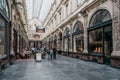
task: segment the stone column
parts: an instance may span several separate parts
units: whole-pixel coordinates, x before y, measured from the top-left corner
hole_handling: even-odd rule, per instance
[[[13,42],[14,38],[13,26],[14,28],[13,24],[12,26],[11,29],[12,27],[11,32],[11,44],[10,42],[11,46],[11,50],[10,54],[14,54],[15,56],[14,49],[14,45],[13,47],[14,43],[14,40]]]
[[[63,39],[64,33],[65,32],[62,32],[62,46],[61,44],[62,48],[61,46],[62,52],[64,50],[63,46],[65,45],[63,45],[64,41],[64,37]],[[63,29],[61,30],[63,31]]]
[[[88,24],[87,19],[88,21],[87,16],[84,17],[85,20],[83,25],[84,29],[84,51],[82,52],[87,53],[88,53],[88,40],[87,27],[87,22]]]
[[[113,26],[112,24],[113,28],[112,26],[113,31],[112,29],[113,35],[113,51],[111,55],[114,56],[120,56],[120,0],[112,0],[113,2],[113,21],[112,19]]]
[[[70,45],[69,50],[70,52],[73,51],[72,48],[72,22],[70,25]]]

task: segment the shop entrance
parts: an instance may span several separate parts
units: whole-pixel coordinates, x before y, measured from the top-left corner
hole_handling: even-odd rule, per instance
[[[112,31],[111,26],[107,26],[109,27],[105,27],[104,30],[104,63],[106,64],[110,64],[110,58],[112,51]]]
[[[112,21],[110,13],[105,9],[101,9],[97,11],[96,11],[92,17],[90,21],[89,27],[90,26],[88,29],[89,33],[88,31],[89,36],[88,34],[89,39],[88,42],[89,40],[88,45],[90,47],[88,47],[90,55],[93,56],[91,55],[97,56],[97,58],[95,57],[98,62],[100,60],[99,56],[100,57],[104,60],[101,61],[104,62],[106,64],[110,64],[110,58],[112,50]]]

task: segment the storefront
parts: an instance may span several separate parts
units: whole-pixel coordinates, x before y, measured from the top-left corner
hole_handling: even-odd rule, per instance
[[[58,53],[61,54],[62,50],[62,33],[60,32],[59,31],[58,38],[59,36],[58,41],[58,48],[57,46],[58,50]]]
[[[68,56],[69,55],[69,51],[70,43],[70,32],[69,28],[66,28],[64,34],[64,42],[63,46],[65,53],[66,51]]]
[[[74,32],[72,34],[73,39],[72,37],[73,40],[73,51],[78,53],[83,52],[84,48],[84,32],[82,23],[78,21],[75,25],[74,28]]]
[[[9,18],[10,18],[8,4],[7,0],[0,0],[0,59],[1,63],[0,61],[0,66],[5,66],[10,60],[10,52],[11,38],[11,24]]]
[[[16,57],[17,59],[17,54],[18,42],[18,33],[14,28],[13,32],[14,31],[13,37],[14,35],[13,42],[13,49]]]
[[[54,39],[54,48],[57,48],[57,36],[55,34]]]
[[[99,10],[96,12],[95,12],[90,21],[88,31],[88,50],[91,57],[89,58],[92,60],[102,63],[110,63],[110,58],[112,50],[112,21],[110,13],[105,9],[101,9]]]

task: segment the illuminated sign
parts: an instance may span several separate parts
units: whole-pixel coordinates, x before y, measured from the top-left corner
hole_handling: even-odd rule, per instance
[[[36,28],[36,32],[43,33],[45,33],[45,28],[41,26],[37,26]]]

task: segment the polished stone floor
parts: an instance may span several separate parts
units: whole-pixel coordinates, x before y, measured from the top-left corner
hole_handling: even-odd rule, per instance
[[[0,74],[0,80],[120,80],[120,69],[116,69],[109,66],[105,65],[98,64],[93,62],[85,61],[78,59],[73,58],[65,56],[57,55],[57,59],[55,60],[49,60],[45,59],[40,62],[36,62],[33,60],[18,60],[15,64],[10,66],[4,70]]]

